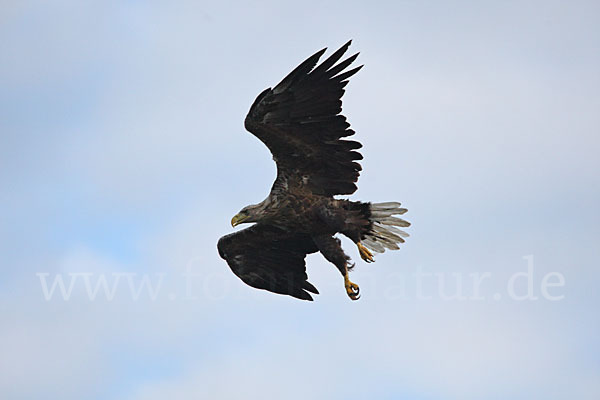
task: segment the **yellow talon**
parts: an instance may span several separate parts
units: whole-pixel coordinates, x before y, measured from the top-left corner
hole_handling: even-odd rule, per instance
[[[372,252],[367,248],[360,242],[358,242],[357,245],[361,258],[368,263],[375,262]]]
[[[359,293],[360,291],[359,286],[349,280],[347,272],[344,278],[346,291],[349,297],[353,300],[358,300],[360,297]]]

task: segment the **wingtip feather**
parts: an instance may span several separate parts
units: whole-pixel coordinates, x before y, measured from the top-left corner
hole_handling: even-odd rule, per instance
[[[304,289],[315,294],[319,294],[319,292],[310,282],[306,281],[303,286],[303,290]]]

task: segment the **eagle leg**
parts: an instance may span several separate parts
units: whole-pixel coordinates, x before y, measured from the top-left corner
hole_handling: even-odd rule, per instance
[[[375,260],[371,251],[367,248],[360,242],[357,242],[357,245],[361,258],[368,263],[375,262]]]
[[[348,272],[353,266],[348,256],[343,251],[340,240],[331,236],[332,235],[317,235],[313,236],[313,240],[319,250],[325,258],[336,266],[343,276],[346,291],[349,297],[353,300],[359,300],[359,286],[349,280]]]

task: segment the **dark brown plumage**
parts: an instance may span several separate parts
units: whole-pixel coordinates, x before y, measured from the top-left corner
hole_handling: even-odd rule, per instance
[[[363,158],[357,150],[362,144],[345,138],[354,134],[341,111],[341,99],[348,81],[362,66],[344,71],[357,58],[356,54],[338,63],[352,42],[348,42],[319,65],[315,66],[325,49],[311,56],[290,73],[276,87],[264,90],[253,103],[245,120],[245,127],[269,148],[277,165],[277,177],[267,198],[258,204],[245,207],[232,220],[232,225],[248,222],[257,222],[253,227],[220,238],[218,245],[219,253],[228,263],[234,273],[251,286],[312,301],[311,293],[319,293],[307,280],[304,258],[306,254],[319,251],[338,268],[344,277],[347,293],[353,299],[358,299],[358,286],[348,280],[349,257],[344,254],[339,241],[332,236],[340,232],[358,244],[362,259],[373,261],[371,251],[383,252],[385,248],[396,249],[403,236],[409,236],[393,226],[408,226],[408,222],[392,216],[406,212],[398,203],[383,203],[375,204],[335,199],[333,195],[346,195],[354,193],[361,166],[357,161]]]

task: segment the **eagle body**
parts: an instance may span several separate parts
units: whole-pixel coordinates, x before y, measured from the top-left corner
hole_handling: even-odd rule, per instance
[[[369,219],[370,215],[370,208],[368,203],[356,202],[321,196],[312,196],[306,193],[289,190],[286,195],[274,195],[265,200],[266,205],[264,215],[260,223],[267,223],[278,227],[282,230],[300,232],[308,234],[331,234],[342,233],[357,241],[361,240],[368,233],[371,223]]]
[[[408,235],[397,227],[409,227],[409,222],[395,216],[407,212],[398,202],[372,203],[335,198],[335,196],[354,194],[361,167],[358,162],[363,156],[356,150],[363,146],[358,142],[346,138],[355,134],[341,112],[341,99],[348,81],[362,66],[344,71],[358,57],[358,53],[338,63],[352,42],[348,42],[320,64],[316,65],[325,48],[303,62],[273,88],[266,89],[255,99],[245,120],[245,127],[270,149],[277,167],[277,177],[267,198],[260,203],[244,207],[232,220],[232,226],[242,223],[256,223],[251,227],[222,237],[217,245],[220,256],[225,259],[233,272],[247,284],[253,287],[312,301],[311,293],[318,294],[317,289],[306,280],[305,255],[318,251],[341,271],[348,296],[354,300],[358,299],[358,286],[349,280],[348,272],[354,265],[342,249],[336,234],[345,235],[357,244],[361,257],[368,262],[374,261],[372,251],[381,253],[388,249],[396,250]]]

